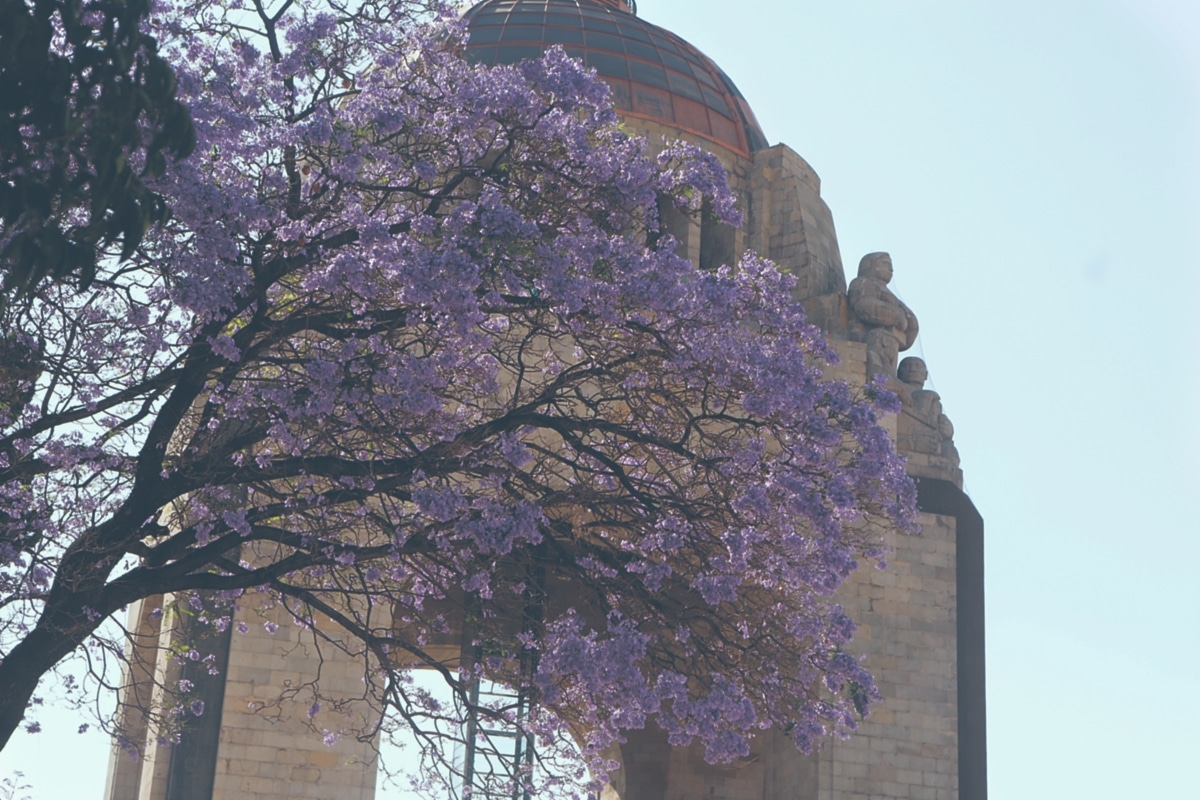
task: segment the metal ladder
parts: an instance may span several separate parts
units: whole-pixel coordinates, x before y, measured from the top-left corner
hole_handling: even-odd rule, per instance
[[[470,684],[469,697],[473,709],[467,716],[457,759],[461,776],[457,800],[529,800],[528,779],[535,757],[533,737],[523,730],[528,720],[531,706],[527,692],[515,691],[501,685],[481,682],[477,679]],[[507,718],[499,719],[473,710],[481,706],[503,710]]]
[[[518,657],[518,689],[513,689],[475,678],[470,683],[467,691],[470,709],[463,723],[462,737],[455,749],[455,775],[453,800],[530,800],[529,779],[535,762],[534,737],[526,731],[534,700],[531,689],[537,665],[535,653],[522,648]],[[544,588],[544,569],[530,566],[527,571],[525,601],[519,628],[524,632],[533,632],[541,625]],[[472,670],[484,657],[482,643],[475,641],[470,626],[464,625],[462,655],[464,664]],[[481,707],[502,710],[504,719],[478,712]]]

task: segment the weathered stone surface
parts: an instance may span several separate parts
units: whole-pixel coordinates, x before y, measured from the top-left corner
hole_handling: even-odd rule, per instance
[[[749,248],[774,261],[779,267],[797,278],[796,297],[804,303],[811,319],[826,330],[836,323],[839,301],[847,289],[832,214],[820,194],[820,179],[810,165],[788,146],[781,144],[755,153],[749,174],[749,201],[746,215],[747,243]]]

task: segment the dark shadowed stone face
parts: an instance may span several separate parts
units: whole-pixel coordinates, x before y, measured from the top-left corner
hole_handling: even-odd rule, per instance
[[[618,0],[483,0],[465,14],[471,33],[464,52],[469,59],[486,64],[509,64],[537,56],[548,47],[557,44],[592,68],[613,88],[615,105],[622,113],[659,122],[686,131],[745,155],[769,145],[750,108],[732,81],[709,58],[678,37],[621,9]]]
[[[928,377],[927,369],[923,360],[917,357],[909,357],[902,360],[899,365],[898,372],[899,379],[905,383],[923,386]]]

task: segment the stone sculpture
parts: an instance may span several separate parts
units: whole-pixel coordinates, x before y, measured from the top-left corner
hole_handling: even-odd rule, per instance
[[[865,255],[860,262],[858,276],[849,284],[848,295],[850,308],[861,322],[867,326],[867,377],[882,374],[890,380],[896,376],[898,353],[912,347],[919,330],[918,322],[914,314],[887,286],[893,275],[893,267],[890,255],[884,251]]]
[[[960,460],[952,440],[954,431],[953,424],[943,411],[940,395],[934,391],[925,389],[924,385],[928,377],[928,370],[924,361],[917,357],[909,357],[901,361],[898,368],[899,390],[903,404],[903,411],[898,423],[898,444],[901,450],[938,456],[949,459],[956,468]]]

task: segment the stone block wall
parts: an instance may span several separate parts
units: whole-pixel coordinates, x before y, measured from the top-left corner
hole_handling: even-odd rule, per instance
[[[375,719],[374,711],[363,701],[366,661],[322,639],[318,634],[295,623],[288,612],[279,607],[265,611],[247,607],[238,612],[237,621],[245,622],[254,633],[238,636],[229,657],[224,700],[226,712],[221,730],[212,800],[373,800],[376,780],[376,752],[372,742],[360,742],[353,736],[341,737],[335,744],[325,744],[325,732],[369,730]],[[314,700],[308,684],[318,679],[325,701],[322,710],[309,717]],[[316,619],[321,632],[337,637],[331,622]],[[344,709],[329,708],[331,696],[348,704]],[[266,633],[266,624],[279,625],[274,634]]]
[[[161,608],[161,598],[152,598],[134,603],[129,610],[129,627],[131,634],[126,650],[127,660],[122,680],[122,689],[119,700],[121,704],[118,713],[128,737],[135,742],[145,742],[148,732],[148,723],[144,711],[149,708],[153,698],[154,675],[157,659],[159,637],[161,633],[160,616],[153,613]],[[143,764],[114,744],[106,782],[105,800],[132,800],[138,797]]]
[[[922,531],[919,537],[896,536],[893,540],[894,552],[885,571],[863,565],[843,588],[839,599],[859,625],[854,648],[864,656],[884,698],[849,740],[828,742],[819,755],[819,791],[816,800],[877,800],[884,797],[911,800],[958,800],[958,773],[955,518],[922,513]]]
[[[849,740],[827,740],[812,757],[799,754],[788,737],[775,731],[755,739],[750,756],[729,765],[711,765],[704,761],[702,747],[671,748],[660,730],[634,731],[621,749],[623,768],[617,787],[605,795],[605,800],[854,800],[958,800],[958,698],[956,520],[952,515],[921,514],[922,533],[918,536],[890,535],[888,542],[893,549],[886,571],[865,564],[842,589],[838,598],[859,625],[854,646],[872,672],[884,698]]]
[[[373,800],[376,780],[376,752],[373,741],[360,741],[351,735],[327,745],[324,733],[369,731],[377,716],[369,704],[363,701],[367,662],[351,648],[338,647],[318,634],[336,639],[337,632],[330,620],[315,620],[316,630],[300,624],[282,607],[263,609],[248,601],[235,613],[230,633],[217,643],[219,674],[201,685],[207,665],[190,675],[170,651],[175,640],[187,641],[186,628],[167,615],[151,616],[153,610],[174,604],[171,596],[141,603],[130,612],[140,631],[122,690],[122,715],[127,733],[145,752],[139,761],[114,748],[104,800]],[[167,707],[166,687],[174,687],[185,674],[194,679],[206,707],[200,718],[189,719],[178,745],[160,743],[157,729],[142,718],[142,709]],[[324,708],[310,717],[314,699],[310,689],[318,679]],[[240,623],[248,626],[245,634],[231,634]]]
[[[755,153],[749,180],[749,200],[747,218],[747,246],[776,263],[779,267],[797,278],[796,295],[805,305],[811,320],[828,329],[836,318],[838,304],[847,288],[831,210],[820,196],[820,179],[810,165],[788,146],[781,144]]]

